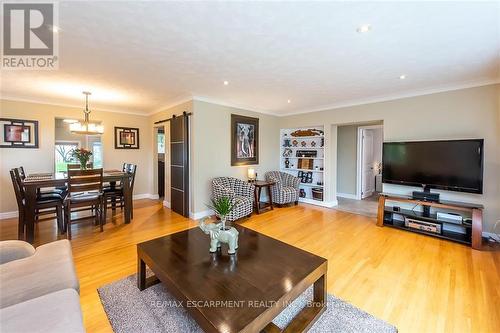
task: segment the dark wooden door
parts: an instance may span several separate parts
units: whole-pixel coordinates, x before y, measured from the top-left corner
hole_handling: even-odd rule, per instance
[[[175,212],[189,218],[189,117],[185,113],[184,115],[172,118],[170,122],[171,162],[171,209]]]
[[[160,160],[158,162],[158,187],[158,194],[160,198],[164,197],[165,193],[165,162]]]

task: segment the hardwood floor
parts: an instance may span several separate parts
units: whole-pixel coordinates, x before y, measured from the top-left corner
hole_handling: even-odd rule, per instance
[[[392,323],[402,332],[500,332],[500,252],[487,251],[479,252],[462,245],[394,229],[376,227],[374,218],[302,204],[294,207],[277,208],[273,211],[259,215],[255,215],[240,224],[328,259],[328,292],[341,298],[377,317]],[[196,222],[180,216],[163,207],[157,201],[141,200],[135,202],[134,219],[130,225],[123,225],[120,213],[106,224],[103,234],[87,222],[74,226],[72,244],[76,267],[81,286],[81,301],[85,325],[88,332],[111,332],[111,328],[101,305],[96,288],[136,272],[136,243],[196,226]],[[54,241],[57,237],[55,223],[48,221],[37,224],[36,245]],[[17,234],[16,219],[0,221],[0,239],[14,239]]]

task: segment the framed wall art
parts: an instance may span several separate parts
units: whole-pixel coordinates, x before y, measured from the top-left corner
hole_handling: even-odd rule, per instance
[[[260,119],[232,114],[231,117],[231,166],[251,165],[259,164],[259,120]]]
[[[0,148],[39,148],[38,131],[38,121],[4,118],[0,118]]]
[[[140,145],[139,144],[139,128],[117,127],[115,127],[115,149],[139,149]]]

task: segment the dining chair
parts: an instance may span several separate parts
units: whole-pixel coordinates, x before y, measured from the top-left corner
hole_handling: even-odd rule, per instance
[[[67,233],[67,238],[71,240],[71,223],[77,221],[92,218],[94,218],[95,224],[99,224],[101,233],[103,230],[103,197],[102,193],[103,185],[103,168],[97,169],[82,170],[76,169],[68,169],[68,193],[64,202],[65,206],[65,226]],[[73,219],[71,215],[75,212],[85,211],[86,210],[90,210],[94,215]]]
[[[62,197],[60,199],[64,199],[67,190],[66,186],[62,186],[58,187],[52,188],[37,189],[37,194],[38,196],[42,194],[57,194]],[[20,177],[23,181],[26,177],[26,173],[23,166],[21,166],[17,168]]]
[[[55,212],[57,221],[58,228],[61,234],[64,232],[63,211],[63,199],[57,194],[41,194],[37,196],[37,200],[35,206],[35,217],[37,222],[48,220],[53,220],[53,215]],[[26,213],[25,201],[25,192],[22,183],[23,178],[21,176],[18,168],[10,169],[10,174],[15,194],[18,207],[18,239],[24,239],[25,229],[25,225],[24,221]],[[52,216],[42,219],[38,218],[43,215],[50,215]]]
[[[117,207],[124,209],[125,202],[123,188],[123,184],[115,185],[110,184],[109,186],[104,187],[103,191],[104,195],[104,219],[106,222],[107,215],[108,203],[112,204],[111,205],[112,211],[115,211]],[[137,165],[126,163],[124,163],[122,167],[122,171],[131,174],[129,186],[130,193],[133,193],[133,190],[135,181],[135,177],[137,169]],[[133,207],[131,207],[131,218],[133,218]],[[118,206],[115,204],[118,199],[119,204]]]
[[[69,163],[68,165],[67,163],[67,167],[68,171],[69,169],[76,170],[81,169],[81,165],[76,163]],[[87,164],[87,169],[91,169],[93,168],[93,164],[94,163],[90,162],[88,163]]]

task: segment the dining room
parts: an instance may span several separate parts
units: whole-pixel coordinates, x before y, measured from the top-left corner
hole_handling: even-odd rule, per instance
[[[85,232],[98,232],[106,227],[106,222],[129,224],[133,219],[133,199],[155,199],[156,195],[152,193],[152,180],[150,176],[151,159],[149,146],[151,127],[147,117],[142,115],[93,110],[88,99],[92,94],[84,95],[83,108],[38,103],[2,100],[1,131],[1,183],[2,187],[0,204],[1,218],[18,218],[18,238],[35,244],[40,224],[54,223],[58,232],[57,238],[71,238],[71,230],[79,229],[75,224],[85,226]],[[70,201],[72,191],[77,198]],[[94,227],[88,230],[93,223]]]

